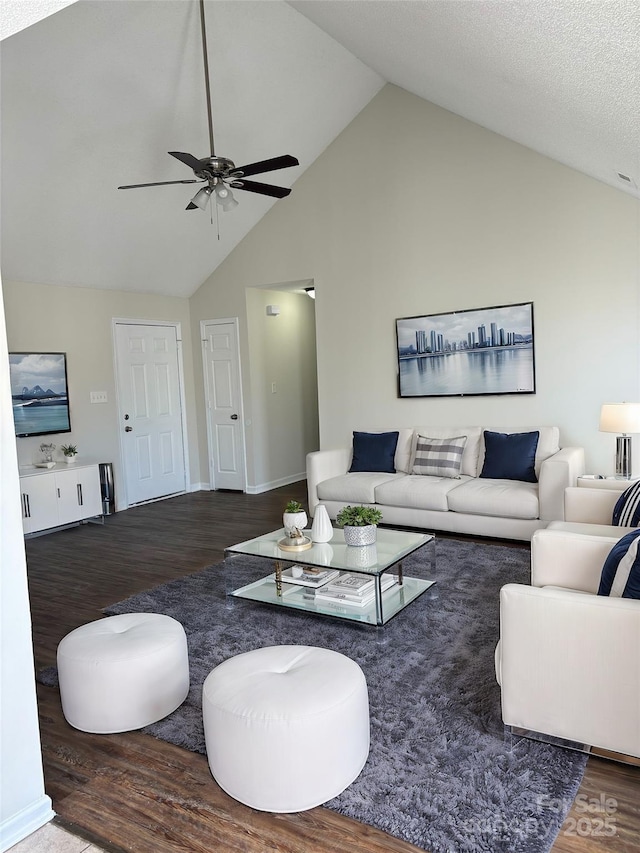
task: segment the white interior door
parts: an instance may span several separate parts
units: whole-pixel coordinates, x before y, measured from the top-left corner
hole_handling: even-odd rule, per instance
[[[201,321],[208,437],[210,480],[212,489],[227,489],[244,491],[246,486],[244,440],[237,319],[214,321]]]
[[[180,379],[179,343],[176,327],[171,325],[141,325],[117,322],[115,328],[117,373],[123,467],[128,505],[138,503],[185,491],[186,482],[185,457]]]

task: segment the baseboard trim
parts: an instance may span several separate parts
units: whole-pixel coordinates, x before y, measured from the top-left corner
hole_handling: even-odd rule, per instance
[[[7,850],[49,822],[55,817],[50,796],[44,795],[21,811],[4,821],[0,825],[1,853]]]
[[[296,474],[273,481],[267,483],[259,484],[255,486],[247,486],[246,491],[247,494],[259,494],[306,479],[306,472]]]
[[[248,494],[261,494],[268,491],[297,482],[299,482],[306,479],[306,472],[293,475],[270,482],[253,486],[249,486],[244,490]],[[192,483],[189,492],[206,491],[210,491],[211,487],[208,482]]]

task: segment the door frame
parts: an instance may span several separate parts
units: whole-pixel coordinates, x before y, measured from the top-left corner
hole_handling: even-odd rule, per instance
[[[118,424],[118,443],[120,458],[120,468],[122,475],[120,479],[120,486],[116,491],[116,512],[130,507],[126,478],[124,470],[124,461],[125,457],[123,443],[124,435],[120,425],[123,421],[124,415],[120,394],[120,380],[118,368],[117,347],[117,325],[131,325],[157,327],[173,327],[176,331],[176,337],[178,364],[178,387],[181,412],[181,420],[183,439],[183,454],[185,473],[185,493],[189,493],[191,489],[188,437],[186,415],[186,402],[181,325],[181,321],[172,321],[126,318],[112,318],[112,345]],[[162,497],[148,501],[165,499]]]
[[[211,410],[209,397],[208,368],[206,357],[206,348],[207,338],[205,332],[205,326],[212,325],[233,324],[236,332],[236,353],[239,389],[240,430],[243,458],[242,472],[244,481],[242,491],[246,494],[248,481],[247,470],[247,456],[244,409],[242,370],[240,348],[240,330],[238,317],[218,318],[200,321],[200,331],[202,358],[205,412],[207,435],[207,443],[209,482],[209,490],[215,490],[214,442],[212,436]]]

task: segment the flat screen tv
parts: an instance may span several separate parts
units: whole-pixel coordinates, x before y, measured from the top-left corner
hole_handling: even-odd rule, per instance
[[[40,436],[71,431],[67,386],[66,353],[21,353],[9,353],[10,380],[16,437]]]

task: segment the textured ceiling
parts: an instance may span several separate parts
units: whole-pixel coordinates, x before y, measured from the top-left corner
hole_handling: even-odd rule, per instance
[[[537,0],[442,2],[369,2],[305,0],[291,3],[386,80],[485,127],[596,178],[640,197],[640,4],[637,0],[572,0]],[[634,184],[620,182],[618,171],[631,178]]]
[[[606,2],[447,0],[357,2],[332,0],[232,2],[206,0],[216,151],[239,164],[287,153],[297,156],[301,165],[264,178],[289,187],[387,81],[639,198],[640,192],[640,0]],[[183,211],[194,190],[185,185],[118,192],[118,184],[190,178],[192,173],[165,152],[179,149],[201,156],[209,154],[197,4],[188,0],[81,0],[22,31],[3,12],[29,9],[34,20],[66,4],[64,0],[25,0],[3,3],[2,82],[2,274],[10,280],[191,295],[264,214],[275,201],[238,191],[239,208],[220,216],[220,240],[206,213]],[[622,182],[616,172],[630,176],[632,183]]]
[[[76,0],[2,0],[0,22],[0,39],[6,38],[71,4]]]

